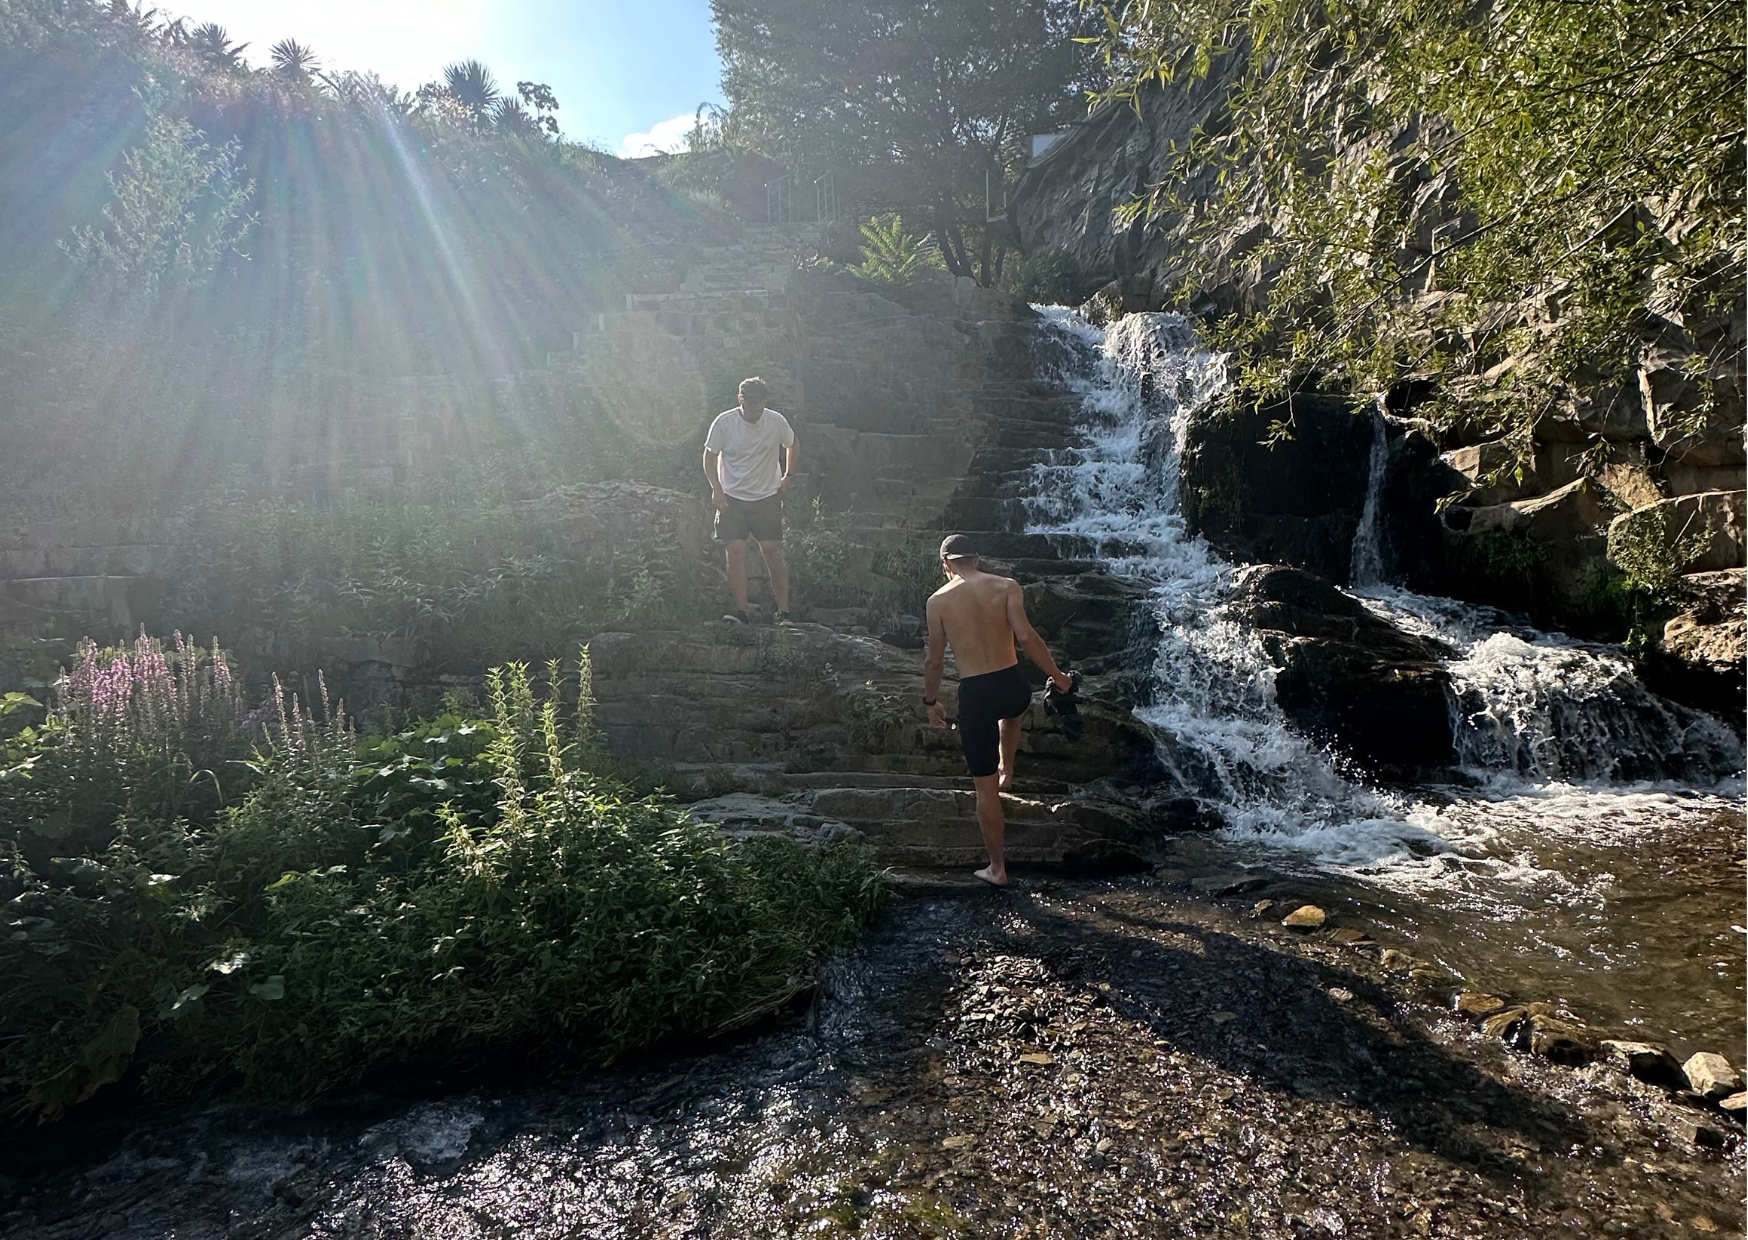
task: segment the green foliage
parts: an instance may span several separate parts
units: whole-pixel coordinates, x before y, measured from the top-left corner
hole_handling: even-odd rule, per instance
[[[865,278],[884,283],[899,284],[910,282],[925,272],[942,268],[938,252],[924,239],[905,230],[902,218],[894,213],[885,225],[876,217],[860,228],[862,262],[849,269]]]
[[[1405,376],[1454,378],[1442,415],[1465,411],[1501,426],[1526,424],[1566,391],[1630,373],[1647,330],[1646,305],[1689,326],[1705,323],[1743,295],[1744,16],[1740,5],[1548,0],[1489,6],[1432,5],[1402,0],[1133,0],[1108,10],[1103,50],[1116,81],[1106,97],[1137,102],[1151,84],[1231,90],[1227,110],[1196,135],[1145,198],[1119,212],[1119,226],[1142,214],[1170,235],[1187,265],[1186,300],[1243,276],[1264,282],[1269,294],[1221,327],[1218,344],[1234,351],[1242,384],[1267,394],[1310,372],[1358,390],[1383,390]],[[1509,355],[1516,368],[1491,370]]]
[[[204,142],[204,136],[186,121],[154,114],[146,124],[141,143],[124,154],[122,174],[109,176],[113,199],[103,208],[103,224],[76,228],[63,246],[71,259],[101,283],[150,298],[162,291],[180,291],[203,281],[227,254],[237,252],[255,219],[244,213],[255,186],[243,176],[238,164],[240,145],[235,140],[214,151]]]
[[[1704,529],[1680,536],[1670,528],[1668,506],[1658,505],[1631,514],[1627,519],[1610,525],[1608,537],[1608,559],[1624,573],[1629,584],[1651,596],[1673,598],[1678,596],[1682,586],[1681,575],[1706,552],[1711,540],[1709,531]]]
[[[999,227],[986,223],[986,187],[999,188],[1025,165],[1025,136],[1048,131],[1083,113],[1090,61],[1073,37],[1096,28],[1077,0],[1026,0],[994,7],[971,0],[892,4],[847,0],[823,6],[814,0],[712,0],[730,110],[717,129],[723,139],[769,156],[811,177],[833,170],[841,194],[868,210],[901,212],[927,225],[949,271],[995,284],[1004,247]]]
[[[848,939],[873,910],[881,887],[865,849],[837,845],[810,851],[783,839],[730,844],[659,799],[639,797],[598,770],[585,661],[577,712],[561,710],[559,668],[549,663],[544,694],[523,664],[492,671],[488,720],[449,715],[355,744],[340,720],[314,721],[283,699],[248,793],[202,825],[170,817],[122,816],[108,845],[44,868],[24,861],[9,833],[0,831],[0,859],[9,859],[10,933],[0,944],[0,1098],[12,1109],[52,1119],[134,1070],[147,1097],[309,1096],[390,1064],[518,1058],[548,1062],[599,1062],[664,1039],[717,1033],[772,1010],[809,984],[822,957]]]
[[[875,753],[885,752],[899,739],[905,726],[914,720],[898,696],[879,692],[872,681],[867,681],[862,688],[844,696],[841,707],[842,717],[851,742],[855,747]]]
[[[1623,642],[1636,655],[1652,645],[1664,622],[1688,602],[1689,591],[1681,575],[1707,550],[1710,540],[1707,530],[1683,535],[1669,528],[1669,509],[1657,505],[1631,514],[1627,519],[1611,523],[1608,535],[1608,559],[1619,571],[1606,598],[1597,603],[1610,605],[1625,620],[1627,631]]]

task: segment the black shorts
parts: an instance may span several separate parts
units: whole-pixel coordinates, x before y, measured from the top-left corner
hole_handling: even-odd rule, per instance
[[[713,537],[715,541],[723,543],[746,540],[749,536],[761,543],[783,541],[783,503],[781,494],[775,494],[760,500],[748,501],[726,496],[727,508],[716,513]]]
[[[971,776],[976,777],[995,775],[999,767],[999,721],[1023,715],[1031,704],[1032,692],[1017,663],[999,671],[960,679],[958,696],[959,726],[964,754]]]

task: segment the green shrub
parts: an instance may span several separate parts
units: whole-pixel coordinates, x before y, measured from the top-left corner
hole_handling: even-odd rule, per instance
[[[879,692],[872,681],[866,681],[862,689],[852,692],[844,698],[841,709],[843,718],[851,743],[861,749],[876,753],[885,752],[897,741],[911,716],[897,696]]]
[[[944,268],[939,255],[926,238],[907,232],[901,217],[894,214],[884,223],[878,218],[872,218],[860,228],[862,262],[849,269],[865,278],[883,283],[900,284],[915,280],[926,272]]]
[[[653,1042],[722,1031],[771,1010],[809,984],[822,957],[852,936],[877,903],[879,879],[864,847],[839,845],[812,850],[782,839],[730,844],[659,797],[640,797],[604,773],[592,721],[585,663],[573,718],[561,718],[558,666],[549,664],[544,695],[522,664],[491,672],[491,718],[446,715],[398,733],[355,740],[342,713],[311,715],[281,693],[274,703],[246,793],[202,823],[180,816],[121,815],[108,845],[39,868],[0,832],[9,932],[0,942],[0,1099],[13,1110],[53,1119],[133,1071],[147,1097],[310,1096],[386,1065],[511,1057],[530,1061],[601,1062]]]

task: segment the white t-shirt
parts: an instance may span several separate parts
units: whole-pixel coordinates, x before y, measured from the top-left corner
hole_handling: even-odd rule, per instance
[[[749,422],[736,407],[720,414],[712,421],[705,443],[705,450],[720,454],[719,472],[724,491],[728,496],[745,501],[761,500],[778,493],[782,475],[778,449],[791,447],[795,440],[794,432],[782,414],[767,407],[756,422]]]

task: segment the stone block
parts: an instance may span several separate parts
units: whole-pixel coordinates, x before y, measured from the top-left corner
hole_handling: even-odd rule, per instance
[[[1672,459],[1696,466],[1739,465],[1744,462],[1743,422],[1739,403],[1715,401],[1707,412],[1699,412],[1705,399],[1702,389],[1685,373],[1692,356],[1655,349],[1639,372],[1638,379],[1652,442]]]
[[[1504,442],[1495,441],[1460,448],[1441,454],[1445,463],[1462,475],[1470,490],[1463,502],[1473,506],[1487,506],[1507,503],[1537,494],[1546,488],[1533,462],[1524,471],[1521,479],[1515,475],[1520,465],[1511,449]]]
[[[1739,491],[1748,488],[1748,468],[1741,464],[1706,465],[1696,464],[1684,459],[1671,459],[1664,464],[1661,471],[1670,495],[1680,496],[1713,491]]]
[[[1644,507],[1616,518],[1609,527],[1610,546],[1622,546],[1639,536],[1658,539],[1668,548],[1685,547],[1690,554],[1682,566],[1683,571],[1696,573],[1730,569],[1744,565],[1748,542],[1744,519],[1748,517],[1748,492],[1736,491],[1684,495]]]

